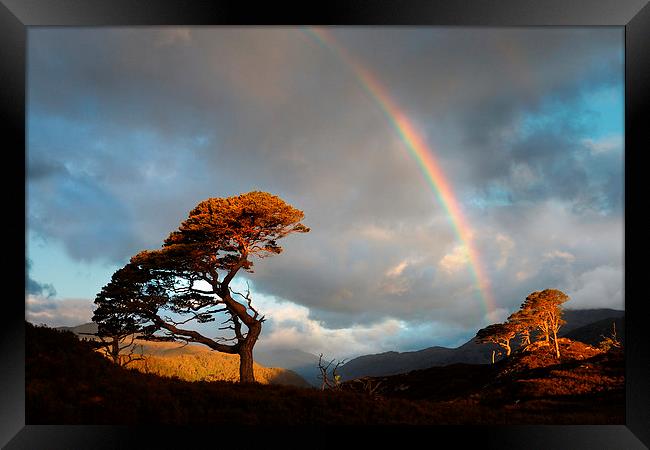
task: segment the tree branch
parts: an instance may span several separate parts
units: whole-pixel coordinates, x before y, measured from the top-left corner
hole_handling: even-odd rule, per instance
[[[259,313],[252,305],[252,299],[250,295],[250,286],[248,280],[246,281],[247,287],[247,291],[246,295],[236,291],[229,287],[230,292],[231,292],[242,297],[247,303],[249,309],[254,312],[253,319],[257,319],[258,315],[259,317]]]
[[[175,336],[179,335],[185,337],[188,342],[192,342],[201,343],[213,349],[222,352],[232,354],[238,353],[238,345],[233,345],[231,346],[223,344],[202,335],[196,331],[180,329],[175,326],[164,321],[164,320],[157,315],[152,319],[157,326],[166,330],[172,335]]]

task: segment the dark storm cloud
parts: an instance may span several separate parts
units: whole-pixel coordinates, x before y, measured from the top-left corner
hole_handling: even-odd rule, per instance
[[[486,181],[506,174],[508,151],[504,138],[523,114],[536,114],[549,99],[568,104],[595,87],[623,84],[622,30],[613,28],[551,29],[423,29],[419,31],[407,27],[390,30],[357,30],[341,31],[342,42],[357,50],[357,54],[379,73],[385,84],[427,128],[432,141],[441,143],[435,150],[445,159],[447,153],[462,150],[466,157],[455,161],[464,161],[460,167],[450,166],[454,173],[454,180],[480,185]]]
[[[66,175],[68,172],[64,165],[60,162],[43,159],[31,161],[29,163],[29,171],[27,175],[31,181],[58,175]]]
[[[29,273],[31,265],[30,259],[26,258],[26,265],[25,267],[27,276],[25,289],[27,294],[45,297],[53,297],[56,295],[56,291],[53,285],[48,283],[41,283],[33,279]]]
[[[93,178],[81,176],[65,176],[61,175],[46,179],[38,178],[30,183],[27,196],[29,216],[28,225],[30,230],[43,236],[61,240],[72,258],[88,261],[98,259],[112,262],[124,258],[123,248],[131,246],[134,239],[132,228],[132,219],[125,205],[112,195]]]
[[[470,328],[483,320],[483,312],[466,265],[453,263],[457,242],[449,218],[376,101],[370,98],[343,59],[298,29],[264,28],[38,29],[29,31],[29,220],[35,232],[61,240],[74,259],[122,261],[143,248],[157,248],[196,203],[210,196],[226,196],[259,189],[277,194],[304,212],[311,233],[285,238],[285,254],[256,263],[255,288],[309,307],[311,317],[334,327],[378,322],[388,317],[424,322],[434,318]],[[500,307],[511,307],[535,286],[560,285],[585,293],[592,292],[590,275],[621,249],[607,245],[603,255],[592,255],[589,244],[575,246],[571,240],[592,232],[606,239],[619,231],[620,222],[591,215],[594,210],[614,216],[621,208],[622,165],[615,152],[592,154],[583,141],[591,122],[587,114],[567,121],[585,91],[622,83],[622,31],[615,29],[441,29],[419,28],[364,29],[336,28],[329,32],[380,80],[431,142],[470,219]],[[567,112],[524,135],[520,130],[526,119],[549,115],[547,99],[554,99]],[[573,254],[572,268],[553,272],[563,257],[542,256]],[[566,208],[556,237],[538,230],[552,227]]]

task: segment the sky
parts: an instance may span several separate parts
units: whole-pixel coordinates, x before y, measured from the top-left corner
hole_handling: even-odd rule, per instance
[[[436,27],[203,27],[66,28],[31,27],[28,31],[26,228],[26,319],[51,326],[76,325],[90,321],[95,295],[133,255],[144,249],[156,249],[200,201],[258,190],[270,192],[304,212],[309,233],[284,237],[282,254],[255,261],[255,272],[234,281],[241,288],[249,281],[257,309],[267,317],[257,349],[294,348],[339,359],[386,351],[409,351],[436,345],[458,347],[487,324],[505,320],[531,292],[549,288],[561,289],[571,297],[565,308],[624,308],[623,262],[624,172],[624,37],[623,27],[454,28]],[[217,332],[203,324],[199,330],[213,337]]]

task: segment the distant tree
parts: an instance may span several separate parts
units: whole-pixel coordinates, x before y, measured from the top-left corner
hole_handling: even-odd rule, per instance
[[[529,345],[531,342],[531,333],[536,327],[535,317],[529,309],[524,309],[522,304],[522,308],[509,316],[507,320],[513,327],[517,335],[521,336],[521,341],[522,345]]]
[[[492,324],[478,331],[476,337],[481,343],[493,343],[498,345],[505,349],[507,357],[511,354],[511,349],[510,342],[516,335],[516,329],[512,324],[505,322],[507,323]]]
[[[559,345],[557,339],[557,333],[561,327],[565,322],[562,318],[563,311],[561,305],[571,298],[560,290],[552,289],[544,289],[546,290],[531,293],[526,299],[522,305],[522,309],[528,317],[532,318],[534,324],[540,331],[545,338],[546,342],[550,344],[550,338],[552,337],[555,347],[556,357],[560,359],[560,354]]]
[[[230,283],[241,270],[252,273],[254,255],[261,258],[283,252],[277,241],[290,234],[308,232],[309,228],[300,223],[304,216],[303,212],[291,206],[278,197],[265,192],[256,191],[228,198],[210,198],[198,204],[176,231],[171,233],[160,250],[141,252],[130,259],[129,270],[146,278],[146,283],[132,285],[136,290],[135,301],[129,302],[131,313],[148,321],[145,331],[149,336],[160,330],[171,338],[203,344],[214,350],[240,356],[240,382],[254,382],[253,361],[253,348],[260,334],[265,319],[253,306],[249,288],[245,293],[233,290]],[[226,319],[218,330],[231,332],[232,336],[210,338],[185,326],[190,322],[205,323],[215,321],[218,313],[225,313]]]

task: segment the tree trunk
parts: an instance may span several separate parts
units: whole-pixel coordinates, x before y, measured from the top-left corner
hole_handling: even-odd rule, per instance
[[[496,363],[495,362],[495,355],[496,351],[494,349],[492,352],[492,364]]]
[[[506,347],[506,356],[510,356],[511,352],[511,348],[509,344],[510,343],[506,344],[505,349]]]
[[[560,357],[559,345],[558,342],[557,337],[557,333],[555,329],[553,331],[555,347],[556,351],[556,355],[559,360]]]
[[[240,383],[254,383],[255,381],[253,366],[253,348],[261,332],[261,322],[256,322],[250,326],[246,338],[241,344],[239,352],[240,362]]]

